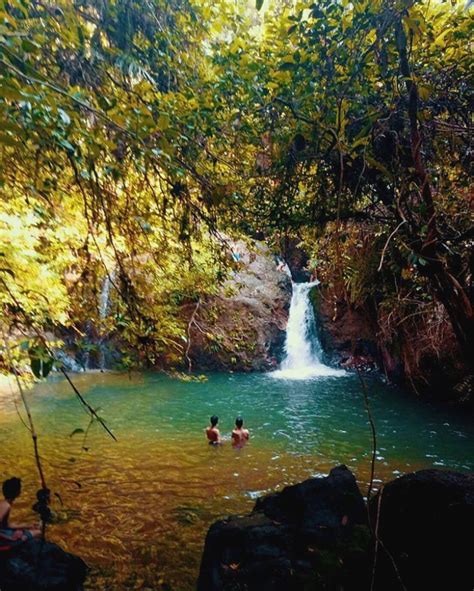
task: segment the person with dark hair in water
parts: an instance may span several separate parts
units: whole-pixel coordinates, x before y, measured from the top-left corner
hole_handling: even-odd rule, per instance
[[[217,429],[218,417],[214,415],[210,417],[210,425],[206,429],[206,436],[210,445],[218,445],[222,443],[220,433],[218,427]]]
[[[232,433],[232,444],[234,448],[242,448],[246,444],[249,439],[249,431],[243,428],[243,420],[241,417],[237,417],[235,421],[235,427]]]
[[[41,536],[41,532],[39,528],[35,526],[11,524],[9,519],[12,505],[17,497],[21,494],[21,479],[13,477],[3,482],[2,489],[4,500],[0,501],[0,551],[8,550],[21,544],[24,542]]]

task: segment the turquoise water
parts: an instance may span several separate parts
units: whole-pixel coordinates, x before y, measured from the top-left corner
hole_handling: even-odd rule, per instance
[[[65,382],[57,377],[37,386],[28,393],[39,438],[40,447],[50,487],[61,496],[54,499],[60,523],[50,528],[50,538],[84,557],[93,568],[89,589],[160,589],[164,582],[174,589],[185,591],[193,588],[205,535],[210,522],[226,514],[250,511],[257,496],[326,471],[343,462],[353,470],[364,492],[370,471],[371,437],[359,381],[355,375],[292,381],[276,379],[269,374],[210,374],[206,382],[181,382],[159,374],[131,375],[93,373],[74,377],[74,381],[92,406],[102,408],[100,412],[118,439],[116,443],[94,423],[84,444],[82,432],[71,436],[73,430],[86,428],[89,419]],[[474,469],[474,430],[470,417],[450,409],[436,407],[373,379],[367,381],[377,434],[376,484],[417,468],[437,468],[470,471]],[[37,482],[28,434],[18,418],[11,395],[0,397],[1,476],[16,474],[24,480],[25,490],[16,514],[27,516]],[[251,434],[250,444],[241,451],[232,449],[229,441],[217,449],[207,445],[203,431],[211,414],[218,414],[221,433],[228,437],[236,415],[242,415]]]

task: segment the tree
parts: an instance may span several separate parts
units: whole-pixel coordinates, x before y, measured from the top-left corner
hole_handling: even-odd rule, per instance
[[[119,331],[122,338],[153,362],[169,348],[178,356],[184,348],[185,323],[176,315],[180,301],[214,291],[224,272],[221,245],[212,237],[216,232],[213,186],[195,153],[204,151],[196,119],[197,98],[206,58],[200,54],[209,25],[202,18],[218,12],[206,3],[149,1],[145,12],[142,3],[125,0],[114,2],[30,2],[14,0],[0,7],[0,112],[4,123],[0,136],[0,188],[2,200],[2,259],[0,296],[7,330],[15,326],[27,326],[26,333],[74,324],[80,333],[87,318],[99,322],[97,315],[98,294],[103,275],[111,275],[118,298],[111,325],[99,328]]]
[[[261,52],[273,67],[273,74],[260,79],[260,111],[266,119],[272,147],[272,165],[261,182],[261,194],[269,194],[264,203],[268,219],[283,231],[336,221],[336,231],[343,219],[364,219],[382,223],[390,252],[414,266],[428,279],[432,293],[445,306],[465,360],[472,368],[473,333],[472,276],[472,230],[470,200],[469,90],[466,85],[470,61],[468,40],[470,18],[463,2],[433,4],[413,1],[338,2],[327,0],[308,6],[300,2],[286,15],[287,36],[282,44],[282,20],[269,25],[270,38],[262,44]]]

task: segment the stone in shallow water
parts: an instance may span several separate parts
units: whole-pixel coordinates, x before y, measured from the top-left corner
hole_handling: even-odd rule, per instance
[[[82,591],[87,569],[86,564],[78,557],[64,551],[56,544],[34,540],[23,545],[14,551],[0,557],[0,591]]]

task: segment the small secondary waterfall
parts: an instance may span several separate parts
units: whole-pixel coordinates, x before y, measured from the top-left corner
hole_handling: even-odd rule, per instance
[[[104,320],[108,315],[110,300],[110,292],[113,280],[114,280],[114,272],[111,273],[107,273],[104,278],[101,291],[99,303],[99,316],[100,320]]]
[[[346,372],[328,367],[321,362],[321,348],[315,330],[315,319],[313,309],[309,297],[309,291],[320,282],[316,281],[309,283],[292,283],[292,294],[285,343],[285,356],[280,369],[271,374],[276,377],[295,379],[301,379],[319,376],[327,376],[342,375]]]
[[[106,273],[103,282],[99,302],[99,318],[102,322],[107,318],[110,306],[110,293],[114,278],[114,270],[110,273]],[[102,371],[106,368],[106,361],[105,356],[106,350],[104,342],[106,337],[104,334],[98,344],[99,351],[98,358],[99,369]]]

